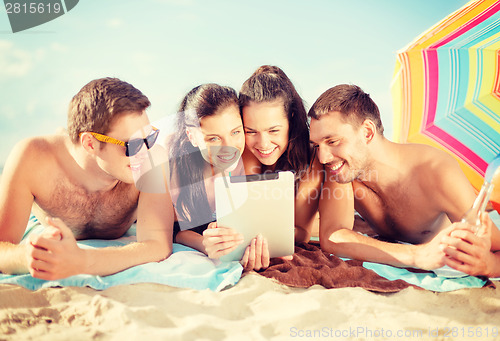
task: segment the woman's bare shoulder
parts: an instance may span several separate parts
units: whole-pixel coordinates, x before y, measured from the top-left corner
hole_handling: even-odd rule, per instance
[[[301,186],[305,186],[310,187],[319,188],[324,181],[325,177],[325,170],[323,165],[319,161],[315,156],[311,162],[308,168],[302,171],[298,176],[300,180]]]
[[[246,149],[245,149],[241,156],[244,165],[245,173],[246,175],[258,174],[262,173],[262,165],[259,161],[251,152]]]

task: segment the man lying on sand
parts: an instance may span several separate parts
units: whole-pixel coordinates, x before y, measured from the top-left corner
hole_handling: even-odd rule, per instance
[[[150,104],[148,98],[130,84],[114,78],[105,78],[92,81],[83,87],[70,103],[68,118],[68,135],[57,135],[29,138],[17,144],[7,160],[0,184],[0,271],[4,273],[25,273],[29,271],[33,276],[43,279],[57,279],[83,273],[98,275],[112,274],[138,264],[165,259],[172,251],[172,231],[139,219],[137,223],[137,242],[121,247],[97,249],[79,249],[75,240],[88,239],[113,239],[121,237],[136,220],[139,194],[135,186],[130,166],[131,159],[146,145],[149,149],[154,143],[159,132],[151,127],[145,110]],[[47,225],[43,233],[31,236],[27,243],[20,243],[32,211],[39,221]],[[139,131],[144,133],[138,138],[130,138]]]
[[[315,147],[319,160],[328,171],[319,207],[320,217],[320,242],[322,249],[340,256],[404,267],[413,267],[431,270],[447,265],[473,275],[500,276],[500,253],[494,251],[500,250],[500,232],[493,224],[487,214],[482,217],[483,229],[476,235],[472,234],[466,224],[457,223],[474,202],[475,196],[474,190],[454,159],[444,152],[426,145],[393,143],[385,138],[378,108],[371,98],[358,87],[353,85],[339,85],[328,90],[319,97],[308,113],[311,119],[310,138]],[[413,244],[409,245],[385,242],[353,232],[355,210],[368,222],[381,237]]]

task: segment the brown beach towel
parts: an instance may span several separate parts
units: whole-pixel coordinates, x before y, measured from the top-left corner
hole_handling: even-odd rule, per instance
[[[388,293],[393,292],[397,292],[408,287],[420,288],[401,280],[391,281],[380,276],[373,271],[362,267],[362,261],[352,260],[344,261],[337,257],[321,250],[318,246],[306,243],[298,243],[295,247],[295,253],[292,260],[284,260],[280,258],[273,258],[268,268],[258,273],[264,276],[273,279],[289,286],[306,288],[318,284],[326,288],[360,287],[370,291]]]

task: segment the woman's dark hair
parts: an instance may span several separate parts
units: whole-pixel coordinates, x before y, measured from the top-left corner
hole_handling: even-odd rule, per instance
[[[201,85],[194,88],[184,97],[177,114],[176,129],[171,141],[169,153],[170,161],[171,177],[176,176],[179,195],[175,203],[176,211],[179,220],[189,221],[190,227],[195,227],[212,221],[212,213],[208,202],[203,173],[206,163],[198,147],[194,147],[189,140],[185,130],[189,127],[199,127],[201,118],[210,116],[231,105],[238,105],[238,99],[235,90],[229,87],[210,83]]]
[[[289,124],[289,142],[286,150],[276,163],[275,170],[279,171],[291,170],[302,176],[307,168],[311,157],[309,142],[309,131],[307,115],[303,102],[292,83],[285,73],[279,67],[267,65],[258,68],[243,84],[239,96],[240,113],[242,109],[251,102],[259,103],[279,100],[283,100],[285,110]]]

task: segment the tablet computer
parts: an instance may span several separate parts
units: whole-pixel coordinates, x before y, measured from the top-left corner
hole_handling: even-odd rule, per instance
[[[214,183],[217,221],[218,225],[232,228],[243,235],[244,241],[234,250],[230,253],[221,257],[222,261],[232,261],[241,259],[246,248],[254,237],[260,233],[268,242],[270,257],[278,257],[292,255],[294,250],[294,175],[290,170],[285,172],[258,174],[243,176],[217,177]]]

